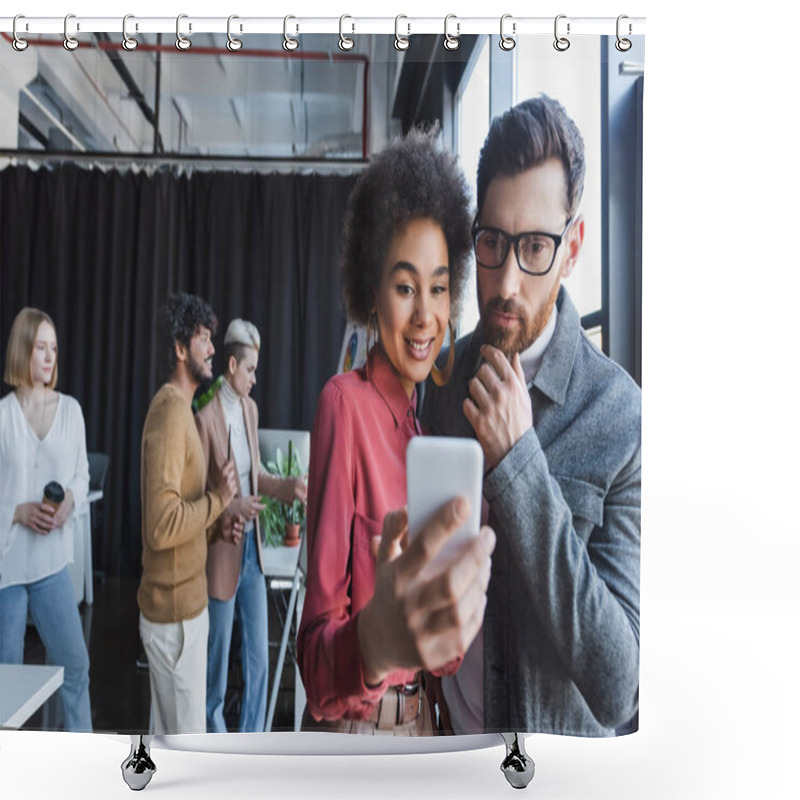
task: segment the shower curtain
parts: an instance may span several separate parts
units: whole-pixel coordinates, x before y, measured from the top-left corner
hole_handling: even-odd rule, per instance
[[[355,33],[351,50],[340,48],[337,36],[304,33],[293,51],[279,34],[242,35],[242,49],[229,48],[230,35],[182,31],[192,46],[179,52],[171,34],[137,34],[136,49],[120,49],[118,34],[79,34],[80,47],[68,53],[59,37],[30,35],[27,50],[0,47],[3,119],[0,137],[0,368],[6,370],[12,322],[23,307],[37,307],[52,316],[58,336],[59,391],[76,398],[84,414],[87,451],[110,456],[100,501],[84,509],[74,537],[72,574],[90,666],[93,729],[148,732],[150,698],[146,664],[138,640],[136,591],[142,570],[141,435],[149,404],[163,380],[155,338],[155,312],[176,291],[206,298],[218,318],[217,352],[230,319],[248,318],[262,333],[258,379],[252,393],[262,428],[311,430],[321,390],[332,376],[363,365],[366,333],[346,319],[339,266],[346,204],[362,170],[387,142],[417,126],[438,126],[438,146],[457,156],[471,195],[474,253],[455,331],[458,371],[444,390],[420,387],[418,410],[427,433],[478,437],[462,410],[483,344],[504,341],[490,323],[495,311],[526,320],[544,307],[542,326],[518,341],[531,422],[497,463],[486,463],[483,516],[497,537],[483,623],[454,674],[426,676],[439,733],[537,732],[610,737],[637,731],[639,644],[642,125],[644,36],[631,36],[629,50],[613,35],[572,35],[556,23],[557,38],[530,34],[457,34],[454,20],[446,32],[459,47],[442,47],[442,35],[412,34],[408,49],[398,49],[395,35]],[[57,692],[19,680],[3,710],[3,725],[48,731],[63,726]],[[289,630],[287,668],[276,676],[277,647],[272,648],[269,681],[280,688],[272,730],[296,731],[301,675],[293,669],[295,627]],[[238,622],[231,651],[226,709],[229,730],[236,730],[242,691]],[[561,284],[526,267],[526,250],[546,240]],[[56,666],[32,624],[24,629],[24,664]],[[270,610],[270,636],[277,644],[291,616]],[[538,183],[542,164],[556,164],[552,198]],[[0,591],[25,584],[25,576],[0,568]],[[300,618],[304,588],[318,564],[310,553],[293,622]],[[42,487],[30,485],[26,497],[1,496],[5,506],[37,500]],[[284,604],[290,592],[266,577],[272,603]],[[511,274],[517,287],[509,298],[494,277]],[[526,135],[543,151],[522,155]],[[513,214],[503,192],[521,192]],[[483,247],[507,248],[500,264]],[[540,304],[539,286],[554,289]],[[218,354],[213,374],[225,369]]]

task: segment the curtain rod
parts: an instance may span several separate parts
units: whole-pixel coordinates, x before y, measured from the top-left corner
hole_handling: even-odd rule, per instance
[[[621,20],[621,36],[645,34],[646,17],[572,17],[565,15],[555,17],[516,17],[507,14],[502,17],[463,17],[448,15],[447,19],[440,17],[356,17],[348,15],[341,17],[249,17],[219,17],[180,15],[180,19],[172,17],[139,17],[128,15],[126,30],[129,37],[139,33],[176,33],[179,27],[182,37],[198,33],[273,34],[332,34],[350,37],[362,34],[397,34],[404,37],[420,34],[445,34],[445,28],[450,36],[493,33],[508,36],[524,34],[553,35],[557,26],[560,35],[586,35],[595,34],[616,35]],[[16,29],[18,36],[29,34],[64,34],[66,29],[70,36],[79,36],[83,33],[123,33],[123,17],[93,17],[74,15],[63,17],[42,17],[18,15]],[[14,30],[14,16],[1,16],[0,32],[12,34]]]

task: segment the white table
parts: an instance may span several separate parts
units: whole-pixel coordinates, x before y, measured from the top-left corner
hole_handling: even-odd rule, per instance
[[[294,615],[298,628],[302,614],[305,592],[305,531],[303,531],[301,545],[294,547],[281,546],[273,548],[263,548],[262,553],[263,566],[269,588],[276,579],[290,582],[278,588],[291,588],[290,604],[293,595],[296,599]],[[275,708],[283,663],[287,648],[292,619],[287,615],[282,633],[278,664],[280,668],[275,670],[270,688],[266,731],[270,731]],[[299,730],[306,699],[305,691],[299,671],[295,663],[294,720],[294,730]],[[298,573],[298,563],[302,569]]]
[[[271,579],[275,578],[286,579],[290,581],[294,578],[296,569],[298,564],[301,546],[289,547],[281,545],[277,547],[266,547],[262,549],[262,561],[265,575]]]
[[[63,683],[64,666],[0,664],[0,728],[19,728],[28,720]]]
[[[86,503],[80,513],[76,518],[73,540],[73,561],[69,566],[76,602],[85,601],[90,606],[93,602],[93,572],[92,547],[91,504],[103,498],[103,490],[92,490],[88,494]]]

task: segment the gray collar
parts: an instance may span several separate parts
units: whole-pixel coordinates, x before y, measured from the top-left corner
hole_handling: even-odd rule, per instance
[[[543,355],[541,364],[531,385],[558,405],[563,405],[570,379],[581,333],[580,317],[566,290],[562,284],[556,302],[558,315],[553,336]],[[479,321],[472,335],[465,354],[464,361],[465,369],[463,373],[466,381],[471,380],[481,363],[480,348],[484,341],[482,327]]]
[[[535,387],[558,405],[563,405],[570,380],[576,353],[581,336],[580,316],[563,285],[561,286],[556,303],[559,312],[553,337],[544,354],[541,365],[533,381]]]

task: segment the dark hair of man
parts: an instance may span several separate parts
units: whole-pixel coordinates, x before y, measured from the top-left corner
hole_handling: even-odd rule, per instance
[[[477,181],[477,198],[478,220],[490,182],[497,177],[514,177],[552,158],[559,158],[563,164],[567,186],[566,213],[570,218],[575,215],[582,195],[585,175],[585,155],[582,134],[559,102],[543,94],[517,105],[493,120],[480,154]]]
[[[159,309],[158,319],[160,362],[165,367],[167,376],[172,375],[177,363],[177,357],[174,343],[179,342],[189,349],[191,340],[200,327],[206,327],[214,334],[217,328],[217,319],[208,303],[198,296],[186,293],[179,293],[170,296],[164,306]]]
[[[469,189],[455,157],[436,146],[437,127],[426,130],[414,128],[402,139],[394,139],[373,157],[369,165],[360,175],[348,199],[344,228],[342,252],[343,297],[346,310],[351,320],[366,326],[378,291],[385,257],[394,236],[402,231],[409,222],[419,219],[431,219],[441,227],[448,247],[451,315],[455,319],[468,270],[468,259],[471,249],[469,206]]]

